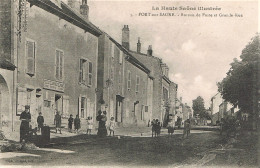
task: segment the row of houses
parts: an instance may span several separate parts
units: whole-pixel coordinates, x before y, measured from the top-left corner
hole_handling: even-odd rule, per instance
[[[229,116],[235,116],[239,109],[235,107],[231,104],[228,102],[227,102],[222,98],[221,93],[218,92],[218,93],[211,98],[211,102],[210,106],[211,112],[211,117],[212,123],[213,125],[217,125],[221,120],[222,118],[224,119],[228,117]]]
[[[70,0],[66,3],[59,0],[22,0],[16,1],[2,0],[0,6],[0,55],[0,112],[1,130],[5,132],[12,132],[19,131],[19,116],[24,109],[25,105],[30,105],[30,110],[32,117],[32,126],[36,126],[36,119],[40,111],[45,119],[45,124],[50,125],[54,124],[55,111],[59,111],[63,118],[67,118],[70,114],[79,115],[83,122],[90,116],[94,118],[99,110],[108,112],[108,118],[113,116],[118,126],[126,126],[133,125],[144,126],[155,118],[166,123],[168,114],[176,114],[177,85],[168,78],[169,68],[161,59],[153,55],[152,45],[148,47],[147,53],[141,53],[141,42],[138,38],[136,51],[130,50],[130,29],[128,25],[124,25],[122,32],[122,43],[118,42],[91,22],[88,15],[89,7],[86,0],[82,0],[80,4],[75,1]]]

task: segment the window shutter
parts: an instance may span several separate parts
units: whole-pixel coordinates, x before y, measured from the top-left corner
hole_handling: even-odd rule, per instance
[[[89,62],[89,69],[88,73],[89,73],[88,85],[92,85],[92,70],[93,72],[92,66],[92,62]]]
[[[80,118],[81,115],[81,95],[78,99],[78,114]]]
[[[59,79],[59,64],[60,66],[59,59],[59,52],[60,51],[56,50],[56,62],[55,67],[56,65],[55,69],[56,67],[56,74],[55,75],[56,79]]]
[[[80,59],[79,72],[79,82],[82,83],[83,81],[83,59]]]
[[[83,68],[83,80],[86,85],[87,85],[88,73],[88,68],[87,63],[88,62],[84,61],[83,66],[84,70]]]
[[[63,78],[63,69],[64,71],[63,67],[64,55],[64,53],[62,52],[60,52],[60,72],[59,72],[60,74],[59,79],[62,80]]]
[[[33,42],[28,41],[26,42],[27,56],[27,72],[28,74],[32,74],[32,75],[34,74],[35,64],[35,43]]]

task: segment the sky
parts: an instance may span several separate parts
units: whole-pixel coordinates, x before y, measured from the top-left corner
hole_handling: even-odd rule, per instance
[[[183,101],[192,107],[192,100],[199,96],[204,97],[206,109],[210,103],[210,98],[217,93],[217,88],[216,83],[220,81],[225,77],[230,65],[234,58],[239,58],[242,50],[256,33],[258,29],[258,6],[257,1],[231,1],[227,2],[221,1],[178,1],[174,0],[168,1],[112,1],[88,0],[89,10],[89,18],[91,22],[107,33],[119,42],[121,42],[122,25],[128,25],[130,29],[130,49],[136,51],[136,45],[138,37],[141,37],[142,49],[143,54],[147,52],[148,45],[152,45],[153,49],[153,55],[160,58],[170,67],[169,77],[172,81],[178,84],[178,97],[182,97]],[[209,10],[205,11],[193,10],[179,10],[179,7],[196,7],[217,7],[222,9],[215,11]],[[216,14],[218,17],[187,17],[181,16],[181,13],[186,14]],[[140,16],[139,13],[175,13],[175,16]],[[161,8],[161,6],[173,7],[177,7],[178,10],[152,10],[152,6]],[[222,14],[232,14],[234,17],[221,17]],[[244,17],[235,17],[236,13]]]

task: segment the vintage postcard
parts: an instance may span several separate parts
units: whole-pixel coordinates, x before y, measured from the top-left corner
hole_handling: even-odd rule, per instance
[[[260,163],[259,123],[260,93],[260,46],[259,23],[259,0],[232,0],[228,1],[216,0],[189,0],[185,1],[175,0],[54,0],[0,0],[0,167],[40,166],[63,167],[181,167],[258,167]]]

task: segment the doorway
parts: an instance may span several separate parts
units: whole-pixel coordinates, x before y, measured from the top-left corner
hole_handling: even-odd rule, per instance
[[[123,122],[122,112],[123,110],[122,109],[123,101],[123,97],[119,95],[117,95],[116,98],[116,111],[115,118],[115,122]]]

